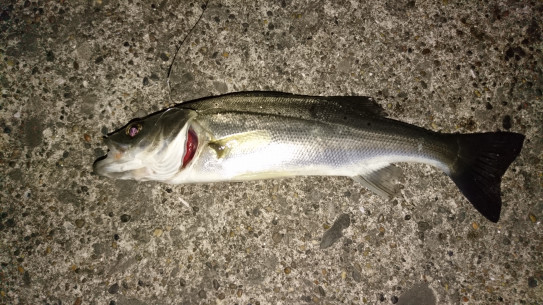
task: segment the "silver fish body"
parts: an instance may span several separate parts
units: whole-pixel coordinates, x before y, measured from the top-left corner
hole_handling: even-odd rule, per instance
[[[502,175],[521,150],[524,136],[515,133],[443,134],[387,118],[378,104],[368,97],[327,97],[303,96],[272,92],[246,92],[206,98],[185,103],[134,121],[109,136],[106,140],[110,150],[107,156],[95,162],[94,169],[97,174],[121,179],[152,180],[175,184],[249,180],[306,175],[350,176],[382,196],[392,196],[396,190],[392,179],[400,173],[392,164],[400,162],[415,162],[433,165],[449,175],[465,195],[483,215],[493,221],[498,221],[501,205],[499,190]]]

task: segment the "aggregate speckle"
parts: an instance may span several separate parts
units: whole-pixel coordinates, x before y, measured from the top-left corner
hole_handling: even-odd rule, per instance
[[[210,1],[199,23],[203,3],[165,0],[155,4],[142,1],[13,1],[0,7],[0,304],[295,304],[305,302],[324,304],[443,304],[543,304],[542,174],[543,126],[541,79],[543,3],[536,1],[505,2],[337,1]],[[314,95],[367,95],[375,98],[391,117],[440,132],[478,132],[508,130],[527,135],[523,151],[502,180],[503,208],[499,224],[488,223],[471,207],[448,178],[430,167],[401,164],[405,177],[398,197],[392,200],[381,199],[346,177],[309,177],[236,183],[168,186],[153,182],[112,181],[92,174],[92,163],[107,150],[100,139],[135,118],[190,99],[242,90],[271,90]],[[168,72],[178,46],[194,25],[174,60],[168,80]]]

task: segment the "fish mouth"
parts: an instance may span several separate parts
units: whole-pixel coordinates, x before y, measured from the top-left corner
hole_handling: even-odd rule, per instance
[[[107,154],[96,159],[93,165],[93,173],[102,176],[118,179],[137,179],[147,172],[144,164],[142,164],[141,160],[133,157],[126,147],[113,142],[105,136],[104,141],[108,148]]]
[[[113,166],[115,162],[113,155],[117,155],[118,157],[118,153],[117,151],[110,148],[107,153],[106,155],[102,156],[95,160],[93,164],[93,173],[102,176],[110,177],[117,176],[119,174],[114,171]]]
[[[145,178],[149,173],[149,171],[145,165],[138,159],[133,159],[123,160],[123,153],[116,151],[112,151],[110,150],[107,155],[101,157],[96,160],[93,165],[93,173],[98,175],[116,179],[122,179],[126,180],[130,179],[135,180],[145,180]]]

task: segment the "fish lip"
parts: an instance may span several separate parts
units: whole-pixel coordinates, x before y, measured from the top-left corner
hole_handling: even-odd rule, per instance
[[[104,144],[109,148],[106,154],[96,159],[93,164],[93,173],[102,176],[110,177],[114,176],[117,172],[111,170],[110,166],[116,162],[114,156],[119,153],[123,154],[127,150],[117,143],[113,142],[108,136],[104,136],[103,139]]]
[[[108,150],[108,153],[96,159],[93,164],[93,174],[95,174],[101,176],[106,176],[110,173],[107,169],[107,166],[113,162],[108,162],[111,158],[110,154],[112,150]]]
[[[105,176],[109,177],[114,175],[116,172],[109,170],[108,166],[115,163],[114,156],[119,153],[123,154],[127,151],[127,147],[115,142],[108,136],[103,136],[102,140],[104,144],[109,148],[106,154],[96,159],[93,164],[93,173],[101,176]]]

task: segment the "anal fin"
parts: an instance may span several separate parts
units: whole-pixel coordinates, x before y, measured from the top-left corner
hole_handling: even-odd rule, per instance
[[[356,182],[360,183],[370,190],[376,194],[385,198],[390,198],[394,196],[398,191],[399,185],[394,181],[399,179],[402,175],[402,170],[398,167],[394,165],[389,165],[358,176],[352,177]]]

